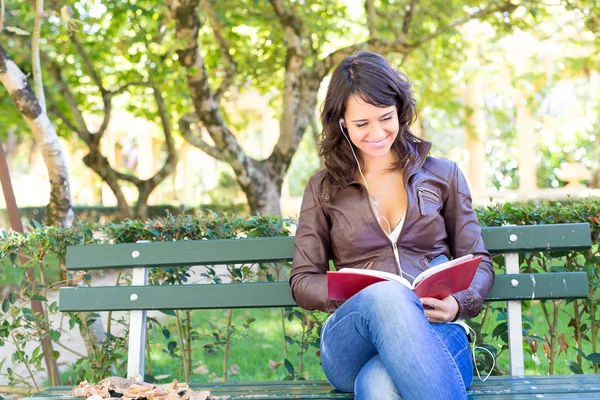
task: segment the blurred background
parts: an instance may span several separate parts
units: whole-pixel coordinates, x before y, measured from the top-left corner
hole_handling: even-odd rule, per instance
[[[124,1],[100,0],[70,2],[46,1],[40,30],[39,53],[48,119],[55,128],[67,164],[71,198],[76,217],[86,220],[105,221],[202,208],[296,216],[307,179],[322,166],[317,153],[320,132],[319,111],[332,68],[345,56],[362,49],[380,52],[411,79],[420,114],[412,132],[434,144],[432,154],[456,160],[468,176],[476,204],[532,199],[561,199],[588,195],[600,186],[600,156],[599,7],[594,0],[503,1],[331,0],[262,1],[250,0],[200,1],[196,24],[177,14],[177,5],[140,0]],[[0,90],[0,129],[18,205],[25,217],[44,221],[46,204],[50,203],[51,184],[41,145],[6,90]],[[5,4],[0,44],[11,61],[33,82],[32,49],[35,9],[30,1],[12,1]]]

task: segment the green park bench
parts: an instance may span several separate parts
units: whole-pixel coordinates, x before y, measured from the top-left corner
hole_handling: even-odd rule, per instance
[[[199,265],[233,264],[290,261],[293,255],[293,236],[254,239],[238,239],[91,245],[70,247],[67,252],[67,269],[71,271],[109,269],[133,269],[132,285],[109,287],[69,287],[60,289],[59,308],[64,312],[87,311],[130,311],[128,377],[144,376],[144,354],[146,327],[146,310],[255,308],[296,306],[287,282],[270,282],[219,284],[201,284],[152,286],[147,284],[148,268]],[[483,236],[487,249],[493,254],[504,254],[506,272],[496,276],[495,284],[485,300],[507,302],[507,312],[511,376],[492,376],[485,383],[476,378],[469,390],[469,398],[502,399],[563,398],[600,399],[600,375],[575,375],[525,376],[523,349],[521,301],[536,299],[573,299],[590,297],[586,272],[519,273],[519,253],[565,250],[582,250],[591,248],[590,229],[588,223],[546,225],[490,227],[483,229]],[[211,391],[211,399],[353,399],[352,394],[336,392],[326,381],[282,381],[276,382],[218,383],[192,383],[191,387]],[[72,387],[54,387],[35,396],[35,400],[64,398]]]

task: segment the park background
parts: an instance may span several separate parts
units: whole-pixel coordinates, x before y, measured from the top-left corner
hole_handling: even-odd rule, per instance
[[[284,1],[236,0],[212,1],[108,1],[48,2],[3,1],[0,22],[0,82],[0,130],[16,200],[26,229],[52,238],[55,233],[41,222],[60,227],[97,222],[96,232],[111,223],[125,230],[136,217],[154,229],[168,216],[205,214],[210,208],[221,225],[233,224],[235,215],[282,215],[291,234],[306,180],[323,165],[317,153],[320,131],[319,112],[331,69],[344,57],[362,49],[379,52],[410,78],[420,115],[411,129],[416,135],[433,142],[432,154],[457,161],[469,180],[475,205],[488,211],[487,217],[512,212],[525,200],[554,216],[580,209],[595,209],[600,185],[600,90],[598,49],[600,12],[595,1],[431,1],[405,0]],[[172,316],[157,314],[151,338],[157,342],[150,375],[159,380],[193,376],[195,380],[322,378],[314,348],[315,332],[322,315],[307,317],[296,310],[271,310],[259,315],[239,313],[237,345],[232,346],[231,361],[223,360],[225,342],[199,340],[228,331],[218,324],[230,315],[193,313],[182,318],[194,319],[198,342],[193,361],[186,361]],[[108,359],[93,360],[99,349],[89,345],[52,307],[52,289],[45,293],[48,312],[58,318],[59,368],[71,384],[98,371],[119,373],[123,360],[123,343],[109,337],[103,343],[111,349]],[[21,386],[44,385],[43,350],[33,340],[5,340],[0,348],[0,384]],[[529,371],[543,373],[554,368],[552,357],[563,357],[556,365],[560,372],[598,371],[597,357],[588,361],[556,336],[557,355],[544,348],[544,333],[531,332]],[[4,312],[23,312],[24,304],[10,298],[25,277],[25,264],[14,263],[14,242],[4,240],[1,286]],[[50,254],[42,263],[51,285],[61,282],[56,259]],[[279,318],[290,322],[288,338],[278,337]],[[96,284],[117,279],[109,272],[89,278]],[[576,349],[585,356],[598,353],[594,342]],[[10,230],[7,210],[2,217],[4,230]],[[501,342],[501,333],[493,331],[488,335]],[[597,319],[584,327],[594,333]],[[26,75],[30,88],[19,87]],[[23,329],[12,319],[11,329]],[[201,271],[189,272],[200,280]],[[227,268],[215,272],[227,276]]]

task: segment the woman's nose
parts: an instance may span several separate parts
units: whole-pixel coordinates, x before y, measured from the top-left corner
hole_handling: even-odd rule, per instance
[[[378,123],[377,123],[373,125],[373,130],[371,131],[371,135],[375,140],[380,139],[378,140],[385,138],[386,134],[385,130],[384,130],[382,125]]]

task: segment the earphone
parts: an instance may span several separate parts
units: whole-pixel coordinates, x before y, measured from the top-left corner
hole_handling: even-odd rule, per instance
[[[368,190],[369,190],[367,181],[366,180],[362,172],[362,171],[359,160],[358,159],[353,148],[353,146],[349,138],[344,131],[343,127],[344,119],[340,118],[338,122],[339,122],[340,129],[342,133],[346,139],[349,144],[350,148],[355,159],[359,170],[359,172],[364,182],[368,192]]]
[[[368,184],[364,176],[361,168],[360,163],[356,155],[351,142],[349,138],[344,131],[342,123],[344,122],[344,118],[340,118],[338,122],[339,122],[340,129],[342,133],[348,142],[353,155],[355,159],[361,176],[365,184],[366,189],[371,197],[369,190]],[[388,226],[388,231],[391,235],[391,225],[387,218],[379,215],[379,214],[375,208],[375,212],[378,218],[384,220]],[[401,277],[403,272],[401,271]]]

